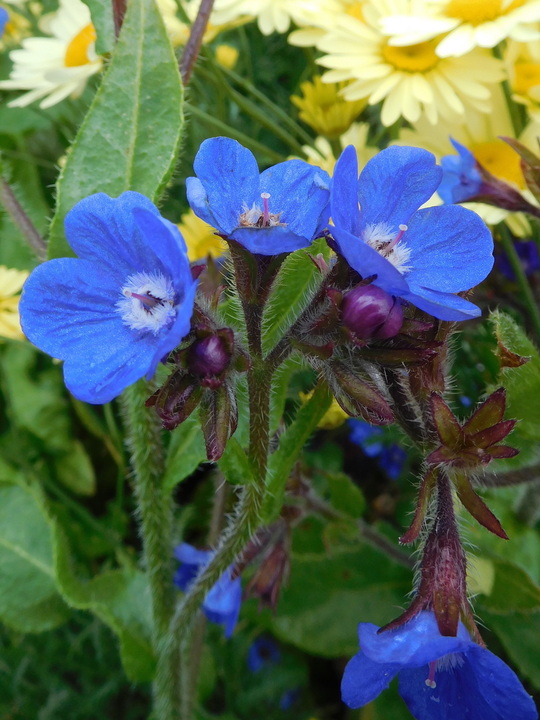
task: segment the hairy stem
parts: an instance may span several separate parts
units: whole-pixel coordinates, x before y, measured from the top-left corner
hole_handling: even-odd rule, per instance
[[[164,458],[159,421],[156,415],[145,407],[145,401],[150,393],[145,382],[140,381],[123,392],[122,400],[134,476],[133,483],[137,504],[137,511],[143,545],[143,559],[149,578],[154,628],[153,644],[158,656],[158,669],[154,685],[154,695],[158,720],[173,720],[177,719],[176,691],[178,646],[174,643],[174,651],[167,654],[168,663],[159,662],[164,640],[167,635],[174,608],[175,595],[172,580],[172,540],[171,536],[172,498],[163,491],[162,482]]]

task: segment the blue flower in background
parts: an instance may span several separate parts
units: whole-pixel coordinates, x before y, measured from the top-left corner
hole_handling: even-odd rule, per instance
[[[440,160],[443,171],[443,177],[437,191],[442,200],[448,204],[463,202],[479,194],[482,184],[482,177],[478,169],[478,163],[472,152],[467,148],[451,138],[452,143],[458,152],[458,156],[452,155],[445,156]]]
[[[186,187],[188,200],[195,214],[216,229],[224,236],[238,242],[252,253],[270,255],[292,251],[309,246],[312,241],[321,235],[329,220],[329,196],[330,178],[326,172],[301,160],[288,160],[267,169],[260,174],[254,155],[236,141],[225,137],[217,137],[203,141],[193,163],[197,177],[186,178]]]
[[[266,667],[279,663],[281,659],[281,654],[278,645],[272,638],[262,636],[255,639],[253,643],[249,647],[247,659],[248,670],[255,673]]]
[[[222,575],[207,594],[202,607],[207,618],[212,622],[225,625],[225,634],[227,638],[231,636],[238,619],[242,596],[241,577],[232,578],[232,567],[229,567]],[[181,590],[186,591],[190,586],[204,567],[209,563],[213,555],[211,551],[198,550],[185,542],[175,548],[174,554],[181,564],[174,577],[174,582]]]
[[[6,25],[9,19],[9,15],[6,9],[2,7],[0,7],[0,39],[4,33]]]
[[[390,683],[395,676],[399,676],[399,692],[416,720],[519,720],[535,720],[538,716],[533,700],[526,692],[515,673],[501,660],[491,652],[472,641],[464,625],[460,621],[457,638],[441,636],[433,611],[424,611],[403,626],[377,634],[378,627],[370,623],[360,623],[359,628],[361,651],[348,662],[342,681],[342,699],[350,708],[359,708],[375,699]]]
[[[134,192],[126,192],[114,199],[102,192],[78,202],[65,218],[66,239],[78,257],[55,259],[44,263],[34,270],[25,284],[20,304],[21,324],[27,338],[43,351],[64,362],[64,378],[68,388],[78,399],[91,403],[105,403],[119,395],[123,389],[144,376],[150,379],[158,365],[189,331],[196,287],[191,272],[184,241],[176,226],[161,217],[156,207],[144,196]]]
[[[481,315],[479,308],[454,293],[471,289],[486,277],[493,265],[493,243],[491,234],[478,215],[460,206],[451,205],[419,209],[438,188],[443,173],[430,152],[413,147],[391,147],[382,151],[367,163],[358,179],[356,150],[350,145],[343,152],[337,163],[333,177],[331,197],[332,232],[341,253],[347,261],[363,278],[374,277],[373,283],[395,297],[400,297],[441,320],[463,320]]]
[[[407,452],[397,444],[385,445],[376,438],[385,436],[382,428],[374,426],[367,422],[355,419],[351,419],[347,421],[350,429],[350,438],[352,442],[360,446],[364,454],[371,458],[376,458],[381,469],[392,479],[397,479],[401,473],[407,457]]]
[[[516,241],[514,245],[525,274],[528,276],[540,269],[540,257],[537,243],[532,240],[527,241]],[[515,274],[511,264],[505,252],[496,253],[495,262],[496,266],[508,280],[515,281]]]

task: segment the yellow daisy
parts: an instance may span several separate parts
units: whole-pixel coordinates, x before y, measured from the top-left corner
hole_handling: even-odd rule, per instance
[[[312,80],[301,83],[300,88],[303,96],[291,96],[291,102],[300,109],[299,118],[311,127],[317,134],[332,138],[339,137],[348,129],[354,120],[366,106],[365,100],[348,101],[340,97],[339,92],[344,89],[347,83],[323,83],[319,76],[315,76]]]
[[[22,48],[11,52],[10,57],[14,64],[9,79],[0,82],[0,89],[9,90],[28,90],[24,94],[9,103],[10,107],[23,107],[41,98],[40,107],[45,108],[52,106],[69,96],[75,97],[81,94],[89,77],[98,72],[102,66],[102,60],[96,55],[94,47],[96,36],[88,8],[81,0],[60,0],[59,10],[53,14],[48,23],[47,28],[51,37],[33,37],[23,40]]]
[[[484,167],[494,175],[512,185],[518,190],[533,204],[537,204],[532,195],[527,189],[521,170],[519,156],[508,144],[501,140],[500,136],[514,137],[512,124],[505,98],[500,88],[495,88],[493,95],[493,112],[488,115],[470,111],[462,124],[441,123],[435,128],[424,119],[416,123],[414,129],[402,129],[399,134],[399,140],[394,144],[413,145],[424,148],[432,152],[439,158],[456,152],[450,141],[450,136],[467,147]],[[524,236],[530,233],[530,226],[526,216],[521,213],[512,213],[504,209],[481,203],[463,203],[480,215],[487,224],[494,225],[504,220],[517,236]],[[518,139],[534,152],[537,147],[536,138],[540,133],[540,123],[530,122]]]
[[[505,60],[514,101],[526,105],[531,115],[536,118],[540,113],[540,47],[538,43],[532,43],[524,44],[510,41],[507,45],[505,53]]]
[[[209,225],[195,215],[191,209],[181,217],[181,221],[178,226],[186,242],[189,260],[192,262],[199,260],[206,259],[209,255],[214,258],[222,256],[227,250],[227,244],[220,237],[215,234],[215,230]]]
[[[391,46],[380,30],[380,21],[398,7],[405,7],[406,0],[374,0],[361,6],[364,22],[348,15],[342,16],[336,26],[321,39],[318,46],[325,54],[318,62],[330,70],[322,76],[325,82],[353,81],[341,92],[348,101],[367,97],[370,106],[382,101],[381,122],[386,126],[393,125],[401,116],[413,124],[424,116],[434,125],[442,117],[457,121],[469,107],[486,113],[491,110],[489,85],[501,81],[505,76],[502,61],[495,59],[488,51],[475,49],[465,57],[453,58],[440,58],[435,54],[436,40],[403,46]]]
[[[436,53],[439,57],[462,56],[477,47],[492,48],[507,38],[523,41],[536,40],[540,35],[535,24],[540,20],[540,0],[417,0],[408,6],[384,18],[381,22],[382,31],[391,38],[391,45],[406,45],[428,41],[444,35],[436,44]]]
[[[10,269],[4,266],[0,266],[0,336],[15,339],[25,339],[20,326],[18,307],[19,303],[19,294],[25,281],[30,273],[14,269]]]

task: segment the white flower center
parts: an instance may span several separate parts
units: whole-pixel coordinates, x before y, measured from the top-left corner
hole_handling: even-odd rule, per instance
[[[393,231],[392,227],[386,222],[379,223],[368,225],[363,232],[363,239],[367,244],[378,252],[390,262],[401,274],[405,274],[411,270],[411,266],[407,264],[411,254],[411,250],[402,242],[402,237],[407,229],[407,225],[400,225],[398,232]]]
[[[152,273],[138,273],[131,275],[127,278],[121,291],[122,297],[116,304],[116,308],[121,315],[123,323],[133,330],[140,331],[148,331],[156,335],[165,327],[170,326],[176,317],[177,312],[175,300],[175,291],[172,281],[159,272]]]
[[[262,192],[261,196],[263,203],[262,210],[255,202],[250,209],[244,201],[242,208],[243,211],[239,218],[239,227],[255,227],[262,228],[266,227],[283,226],[287,224],[280,222],[281,213],[270,213],[269,206],[270,193]]]

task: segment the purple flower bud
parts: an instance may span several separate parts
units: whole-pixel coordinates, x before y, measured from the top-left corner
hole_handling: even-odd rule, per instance
[[[189,355],[189,370],[194,375],[203,377],[210,376],[218,376],[226,370],[231,360],[231,342],[219,334],[212,334],[203,339],[197,341],[192,345]]]
[[[365,285],[356,287],[345,295],[342,306],[342,323],[359,338],[387,339],[393,337],[400,331],[403,321],[403,313],[399,301],[379,287],[372,285]]]

